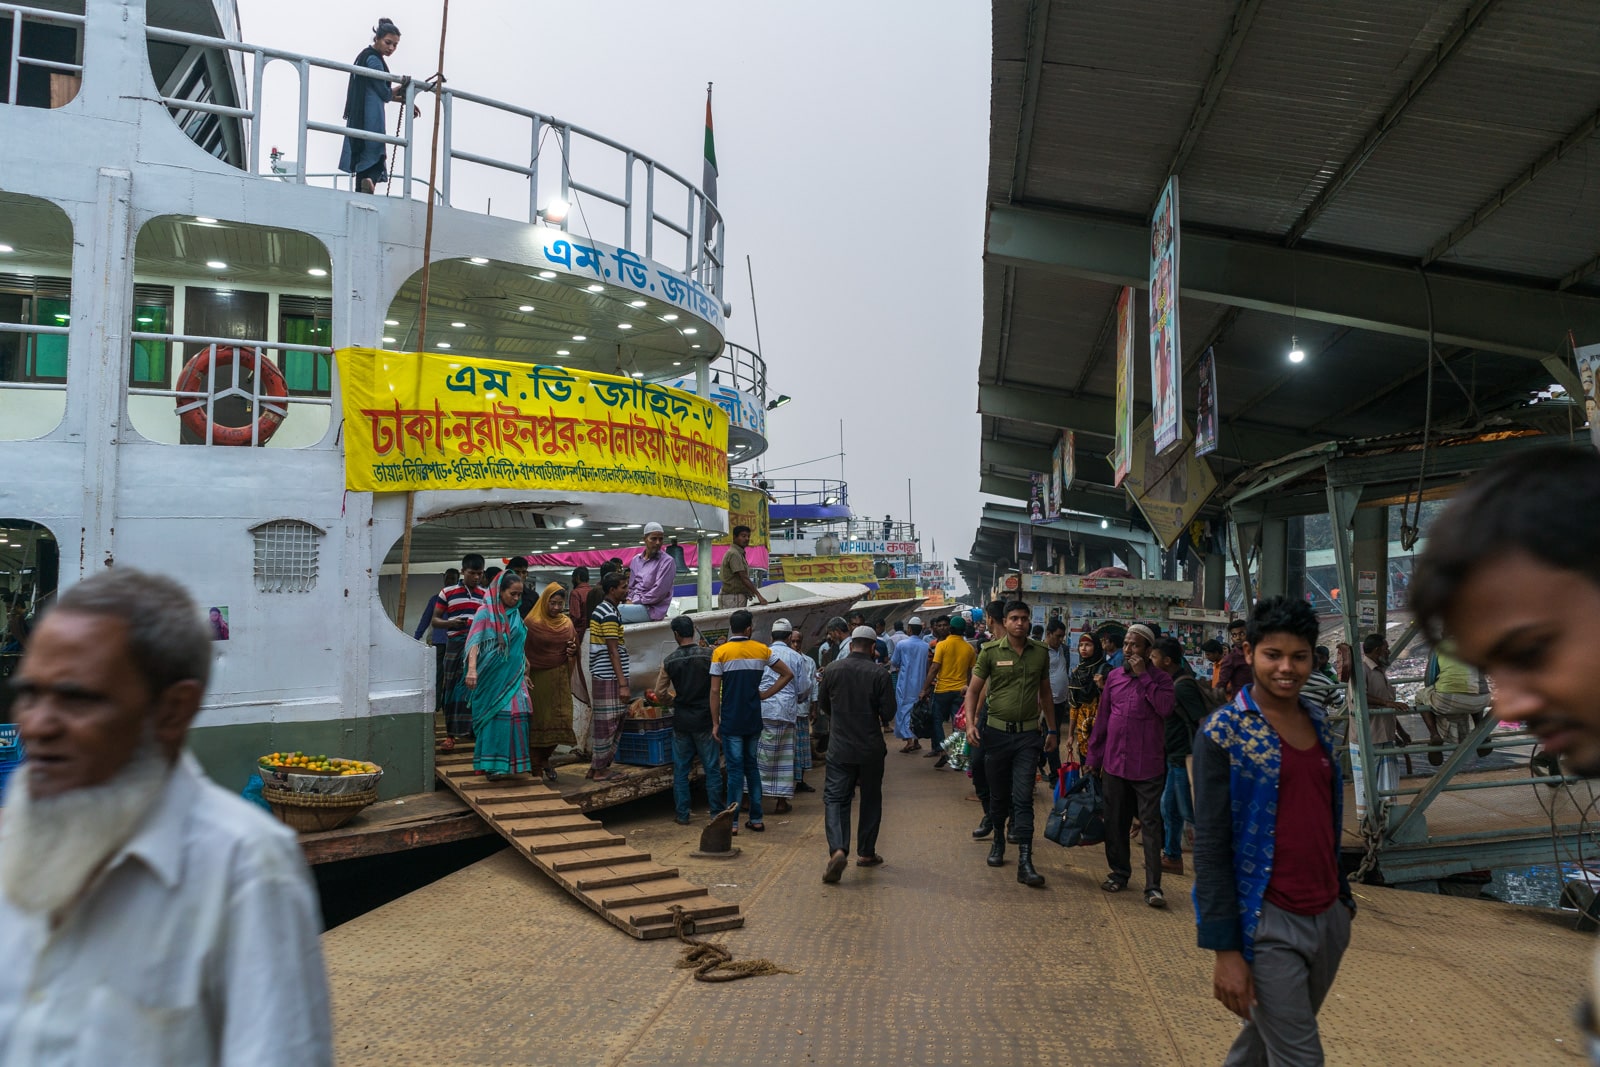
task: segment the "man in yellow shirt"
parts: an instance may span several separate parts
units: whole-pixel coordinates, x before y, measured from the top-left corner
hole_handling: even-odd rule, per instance
[[[976,658],[976,652],[964,637],[965,620],[958,615],[950,619],[950,633],[935,646],[931,670],[922,692],[922,699],[932,698],[933,746],[924,758],[940,757],[936,767],[943,766],[947,759],[943,750],[943,721],[952,720],[965,692]]]

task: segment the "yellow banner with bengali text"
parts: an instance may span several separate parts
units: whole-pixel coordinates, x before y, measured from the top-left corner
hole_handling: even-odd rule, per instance
[[[788,582],[844,582],[867,583],[876,581],[873,570],[874,557],[867,555],[806,556],[775,556],[770,557],[769,577]]]
[[[728,507],[728,418],[721,408],[690,393],[626,377],[526,363],[352,348],[336,352],[342,394],[347,489],[366,492],[506,488],[637,494]]]
[[[732,531],[740,525],[748,526],[751,530],[750,546],[767,547],[770,539],[769,516],[769,503],[767,495],[759,489],[749,486],[734,485],[729,488],[727,508],[729,533],[714,540],[712,544],[722,546],[732,544]]]

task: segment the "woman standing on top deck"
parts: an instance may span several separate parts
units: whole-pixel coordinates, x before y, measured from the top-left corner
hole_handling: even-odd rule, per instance
[[[571,670],[577,653],[576,632],[573,622],[565,613],[567,593],[559,583],[550,582],[525,617],[528,682],[531,711],[528,740],[534,771],[549,781],[556,781],[556,771],[547,762],[559,744],[573,745]]]
[[[405,88],[378,79],[350,74],[344,116],[348,127],[376,134],[385,133],[386,103],[404,100]],[[360,138],[346,137],[340,158],[339,170],[355,175],[357,192],[374,193],[376,183],[388,181],[384,143]],[[396,25],[387,18],[381,18],[374,30],[374,41],[356,57],[352,65],[389,73],[385,60],[397,50],[401,34]]]
[[[1073,759],[1081,764],[1087,754],[1089,739],[1097,712],[1100,692],[1097,676],[1104,672],[1104,657],[1099,644],[1091,633],[1086,632],[1078,639],[1079,665],[1070,672],[1068,684],[1068,695],[1070,732],[1066,735],[1072,746]]]
[[[529,751],[530,706],[524,648],[527,633],[518,611],[523,583],[515,571],[502,571],[489,588],[489,594],[473,619],[466,643],[467,668],[465,677],[475,736],[474,769],[493,778],[530,772],[534,766]]]

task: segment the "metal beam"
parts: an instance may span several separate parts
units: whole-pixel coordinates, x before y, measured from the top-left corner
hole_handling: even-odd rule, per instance
[[[1029,18],[1027,46],[1017,144],[1012,177],[1009,193],[1012,200],[1024,199],[1033,137],[1036,121],[1038,97],[1048,29],[1051,0],[1032,0],[1029,5]]]
[[[1168,169],[1168,177],[1179,174],[1196,146],[1225,85],[1239,51],[1261,5],[1261,0],[1240,0],[1235,10],[1228,35],[1219,51]],[[1150,209],[1154,213],[1154,201]]]
[[[1428,337],[1428,309],[1420,273],[1413,267],[1355,254],[1290,249],[1188,227],[1183,234],[1182,297],[1419,339]],[[1488,280],[1430,270],[1426,275],[1432,296],[1435,344],[1464,346],[1542,361],[1571,331],[1600,336],[1600,298],[1558,292],[1518,282]],[[990,262],[1059,273],[1120,285],[1148,285],[1148,229],[1145,222],[1072,210],[998,205],[991,207],[986,257]]]
[[[1025,472],[1048,472],[1053,468],[1053,447],[999,438],[990,438],[982,441],[980,447],[980,462],[984,468],[999,467]],[[1107,450],[1080,449],[1075,449],[1076,470],[1086,470],[1085,463],[1106,457]]]
[[[1563,277],[1558,284],[1557,288],[1562,291],[1568,290],[1593,274],[1600,269],[1600,255],[1590,259]]]
[[[1114,436],[1114,402],[1113,398],[1086,396],[1074,398],[1063,393],[1013,386],[979,385],[979,413],[994,417],[1058,428],[1071,428],[1080,433],[1109,438]],[[1240,422],[1228,427],[1224,441],[1235,459],[1247,463],[1264,462],[1299,450],[1327,439],[1284,428],[1251,422]]]
[[[1307,428],[1308,432],[1317,432],[1327,425],[1338,421],[1374,404],[1404,387],[1426,373],[1428,366],[1426,359],[1421,366],[1400,376],[1392,378],[1380,389],[1332,415],[1320,420]],[[1440,352],[1440,362],[1443,367],[1448,368],[1449,362],[1462,356],[1471,354],[1473,350],[1469,348],[1456,348],[1449,352]]]
[[[1496,4],[1499,0],[1473,0],[1461,17],[1436,47],[1433,53],[1384,111],[1376,124],[1285,234],[1284,245],[1293,247],[1319,216],[1356,175],[1395,127],[1411,104]]]
[[[1526,169],[1476,208],[1465,220],[1432,246],[1420,262],[1425,267],[1438,259],[1496,213],[1544,172],[1562,160],[1600,127],[1600,110],[1597,110],[1550,148],[1543,153]],[[1569,288],[1566,283],[1558,288]]]

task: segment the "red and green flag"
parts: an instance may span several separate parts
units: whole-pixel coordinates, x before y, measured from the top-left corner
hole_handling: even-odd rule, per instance
[[[706,110],[704,150],[704,164],[702,189],[711,202],[715,203],[717,199],[717,180],[718,174],[714,143],[711,94],[712,86],[708,82]]]

